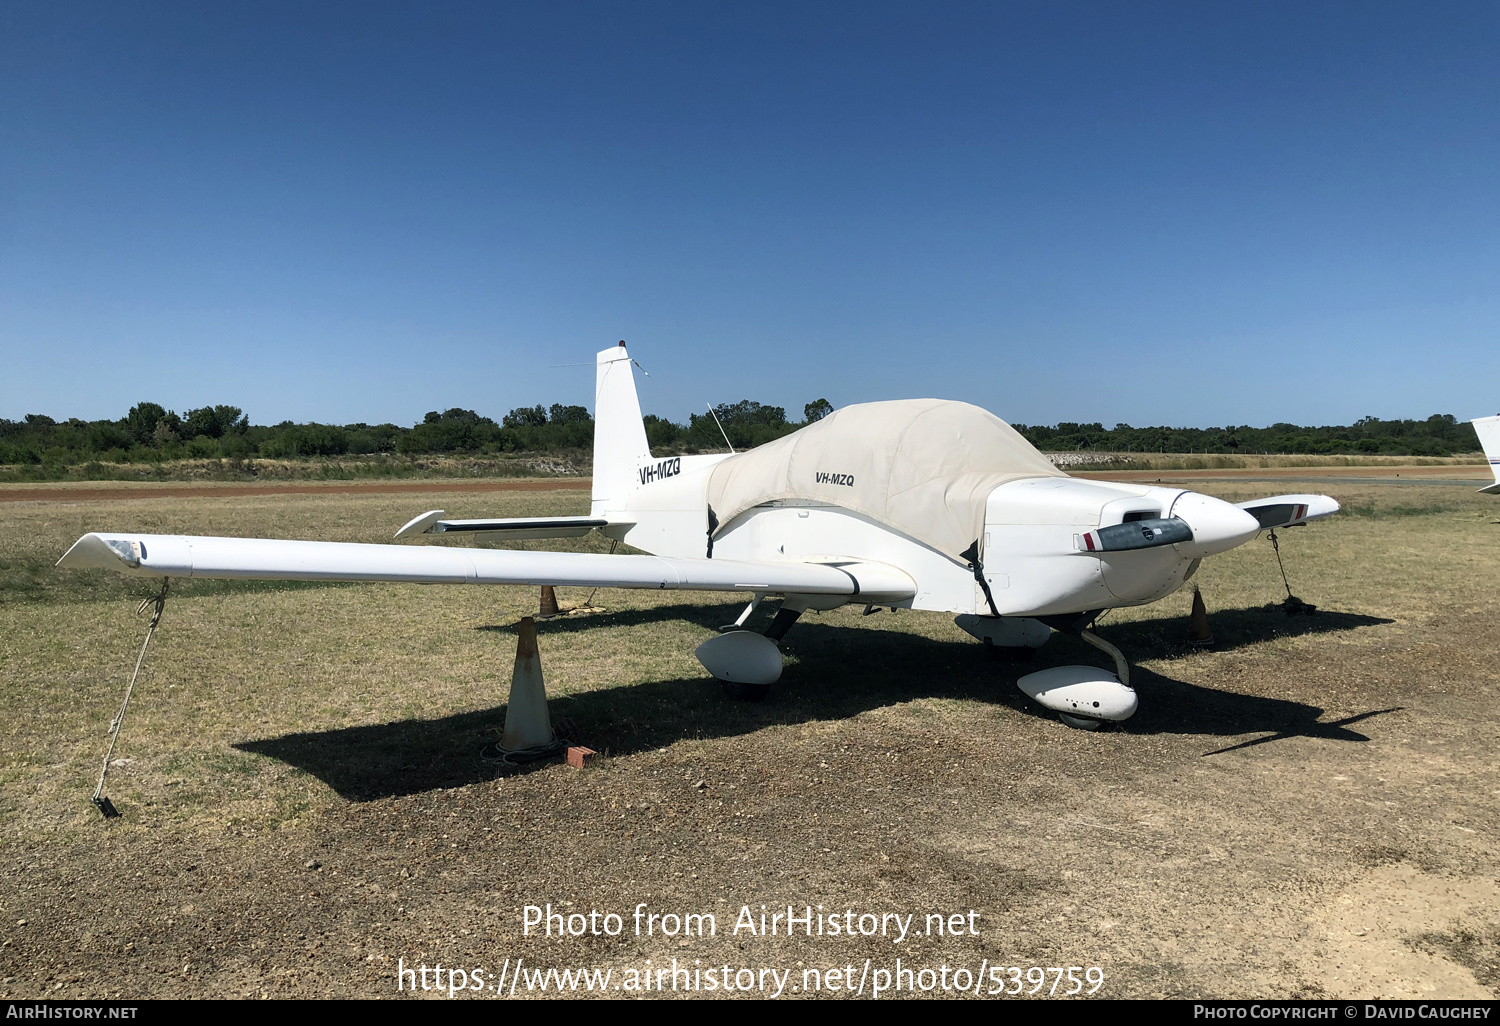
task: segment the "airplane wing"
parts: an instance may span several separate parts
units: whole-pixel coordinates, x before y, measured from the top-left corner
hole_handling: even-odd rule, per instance
[[[1238,503],[1238,507],[1247,511],[1259,522],[1262,530],[1305,525],[1308,521],[1329,516],[1340,511],[1339,503],[1330,497],[1316,494],[1296,494],[1269,497]]]
[[[59,567],[105,568],[133,576],[426,583],[538,585],[745,592],[850,597],[882,604],[913,598],[916,585],[906,573],[885,564],[862,562],[757,562],[636,555],[513,551],[448,547],[137,534],[87,533],[59,560]]]

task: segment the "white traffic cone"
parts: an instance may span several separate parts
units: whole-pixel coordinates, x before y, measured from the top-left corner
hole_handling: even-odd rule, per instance
[[[555,739],[549,716],[537,641],[535,622],[531,616],[520,620],[516,656],[506,718],[500,746],[502,752],[508,754],[543,748],[552,744]]]

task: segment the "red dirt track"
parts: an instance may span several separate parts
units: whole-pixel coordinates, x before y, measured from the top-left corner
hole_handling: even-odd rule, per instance
[[[443,479],[414,482],[410,481],[259,484],[165,484],[147,487],[76,487],[0,488],[0,501],[92,501],[122,499],[248,495],[362,493],[368,494],[403,493],[582,490],[591,488],[591,478],[559,478],[555,479],[491,479],[483,480]]]

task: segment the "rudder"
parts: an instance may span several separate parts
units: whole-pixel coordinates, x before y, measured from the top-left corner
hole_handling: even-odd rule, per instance
[[[633,376],[632,363],[622,340],[618,345],[597,354],[595,422],[591,514],[597,516],[609,511],[623,509],[625,499],[638,485],[636,470],[641,460],[649,458],[650,452]]]

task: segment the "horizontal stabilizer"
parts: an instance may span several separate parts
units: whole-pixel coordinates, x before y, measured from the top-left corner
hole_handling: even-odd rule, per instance
[[[1247,511],[1259,522],[1262,529],[1273,529],[1304,524],[1311,520],[1329,516],[1340,511],[1339,503],[1330,497],[1316,494],[1294,494],[1269,497],[1238,503],[1238,507]]]
[[[134,576],[195,578],[536,585],[749,592],[850,597],[889,605],[915,596],[915,583],[901,570],[879,563],[758,562],[637,555],[513,551],[471,548],[160,535],[91,533],[80,538],[58,562],[61,567],[106,568]]]
[[[574,516],[448,520],[442,519],[445,511],[435,510],[423,514],[404,525],[395,535],[396,540],[427,534],[463,533],[468,534],[484,533],[511,540],[581,537],[596,529],[602,529],[611,525],[628,526],[630,522],[585,516]]]

